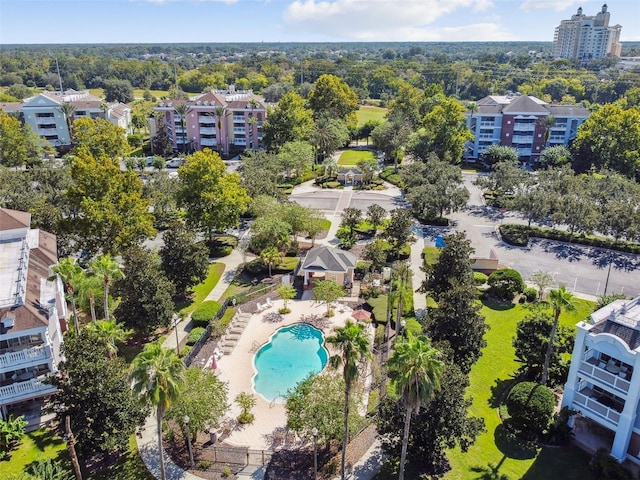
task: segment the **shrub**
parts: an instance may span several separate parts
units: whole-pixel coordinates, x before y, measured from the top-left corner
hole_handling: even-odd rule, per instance
[[[515,385],[512,389],[507,399],[507,409],[514,426],[522,431],[537,435],[541,434],[548,426],[552,417],[555,404],[555,398],[552,391],[548,387],[532,382],[522,382]]]
[[[558,413],[554,414],[554,418],[553,421],[549,427],[546,437],[546,442],[555,445],[563,445],[568,444],[570,440],[574,437],[571,426],[569,428],[568,421],[570,416],[576,413],[565,406]]]
[[[328,181],[323,184],[323,188],[337,189],[342,188],[343,188],[343,186],[340,182],[336,181]]]
[[[605,448],[599,448],[592,458],[589,465],[591,470],[593,470],[599,480],[632,480],[634,477],[630,471],[624,467],[613,457],[609,453]]]
[[[371,262],[365,261],[357,261],[355,271],[356,276],[361,277],[363,276],[371,270]]]
[[[485,274],[481,272],[475,272],[473,273],[474,277],[474,280],[475,284],[479,286],[484,284],[488,281],[488,276]]]
[[[523,279],[519,272],[513,269],[508,268],[497,270],[490,275],[488,279],[488,283],[490,288],[489,293],[497,298],[509,301],[513,300],[514,296],[524,290],[525,286]]]
[[[506,225],[501,225],[499,229],[502,238],[506,243],[517,246],[527,246],[529,239],[529,233],[530,229],[523,225],[517,225],[510,224]]]
[[[219,310],[221,306],[219,302],[215,301],[204,301],[196,308],[192,314],[192,320],[196,327],[206,327],[209,323],[215,316]]]
[[[537,299],[538,293],[538,292],[535,288],[529,287],[525,288],[523,293],[526,298],[527,302],[533,302]]]
[[[196,469],[198,470],[205,471],[209,469],[212,465],[213,463],[210,461],[205,460],[201,460],[196,463]]]
[[[229,466],[225,466],[222,471],[221,473],[222,477],[226,478],[231,476],[232,474],[232,472]]]
[[[182,358],[186,357],[190,352],[192,348],[192,347],[187,345],[187,346],[182,347],[179,352],[179,356]]]
[[[189,334],[187,341],[187,345],[192,346],[197,342],[205,331],[205,328],[201,327],[195,327],[197,328],[193,328]]]
[[[278,311],[278,313],[282,314],[286,314],[291,313],[291,309],[289,308],[280,308]]]

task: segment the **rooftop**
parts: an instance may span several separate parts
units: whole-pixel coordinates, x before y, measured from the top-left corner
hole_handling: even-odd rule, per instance
[[[617,300],[593,313],[591,317],[592,326],[587,327],[591,334],[607,333],[616,336],[625,342],[632,351],[640,347],[640,297],[637,298],[630,300]]]

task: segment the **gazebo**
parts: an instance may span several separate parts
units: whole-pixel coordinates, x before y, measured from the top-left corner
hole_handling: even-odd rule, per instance
[[[335,281],[340,284],[347,286],[351,285],[353,281],[357,258],[354,254],[340,249],[327,246],[317,246],[308,251],[300,269],[298,274],[304,276],[304,286],[309,285],[313,278],[321,278]]]

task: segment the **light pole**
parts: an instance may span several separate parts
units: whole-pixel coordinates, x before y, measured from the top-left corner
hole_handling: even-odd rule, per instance
[[[611,271],[612,263],[612,254],[613,253],[609,252],[609,262],[607,275],[604,290],[604,295],[606,295]]]
[[[313,436],[314,446],[314,480],[318,480],[318,474],[317,476],[318,471],[317,464],[317,437],[319,432],[317,428],[313,427],[311,432]]]
[[[176,337],[176,346],[177,356],[180,357],[179,339],[178,334],[178,325],[180,318],[178,315],[174,314],[173,321],[174,328]]]
[[[192,448],[191,441],[191,439],[189,427],[190,418],[188,415],[184,415],[183,419],[185,426],[187,442],[191,468],[194,468],[195,466]]]

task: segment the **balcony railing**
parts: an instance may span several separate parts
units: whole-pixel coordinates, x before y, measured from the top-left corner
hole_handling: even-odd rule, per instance
[[[533,136],[513,136],[512,141],[512,143],[519,143],[532,144],[533,140]]]
[[[242,138],[235,138],[233,143],[235,144],[233,145],[246,145],[246,139]]]
[[[598,380],[602,383],[610,386],[625,394],[628,393],[630,386],[630,382],[616,375],[589,363],[585,361],[582,361],[579,368],[580,372]]]
[[[599,416],[617,425],[620,418],[620,413],[615,410],[600,403],[593,398],[582,394],[577,391],[574,398],[574,402]]]
[[[234,127],[233,132],[235,134],[245,134],[246,132],[245,128],[241,127]]]
[[[216,139],[206,138],[201,138],[200,142],[201,146],[217,146],[217,142]]]
[[[515,123],[514,126],[514,131],[534,131],[535,129],[535,124],[529,124]]]
[[[201,115],[198,120],[200,124],[207,124],[207,125],[211,124],[215,124],[215,120],[213,117]]]
[[[495,122],[480,122],[480,127],[495,127]]]
[[[6,386],[0,387],[0,401],[4,402],[10,399],[19,399],[21,396],[26,398],[55,392],[56,388],[49,384],[45,384],[41,378],[37,378],[27,381],[14,383]]]
[[[0,356],[0,369],[11,367],[11,368],[15,367],[15,369],[22,368],[21,365],[30,363],[36,361],[47,359],[49,355],[49,350],[44,345],[40,345],[31,348],[27,348],[19,351],[6,353]]]
[[[201,127],[200,130],[200,134],[209,135],[215,135],[216,131],[215,128],[211,127]]]
[[[245,117],[242,115],[234,115],[233,118],[233,122],[236,123],[244,123],[245,121]]]

